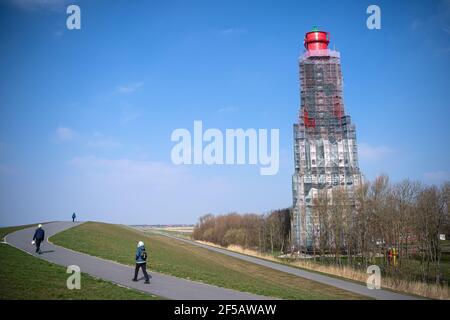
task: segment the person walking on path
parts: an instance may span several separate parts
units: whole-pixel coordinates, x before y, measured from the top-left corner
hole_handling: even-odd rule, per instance
[[[32,244],[35,244],[36,246],[36,253],[40,254],[42,253],[40,247],[42,241],[44,241],[45,237],[45,232],[43,229],[41,224],[39,224],[37,229],[35,231],[33,238]]]
[[[72,219],[74,223],[76,216],[75,211],[72,215]]]
[[[145,249],[144,243],[141,241],[138,242],[135,258],[136,262],[134,278],[131,280],[136,281],[138,281],[137,278],[139,270],[141,268],[145,278],[145,283],[149,285],[150,281],[149,276],[146,270],[146,267],[147,253]]]

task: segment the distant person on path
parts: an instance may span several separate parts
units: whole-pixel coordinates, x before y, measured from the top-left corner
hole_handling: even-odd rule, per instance
[[[145,278],[145,283],[148,284],[150,283],[149,278],[149,276],[146,270],[146,267],[147,253],[145,249],[144,243],[141,241],[138,242],[135,258],[136,262],[134,278],[131,280],[135,281],[139,281],[137,280],[138,272],[141,267]]]
[[[74,223],[76,216],[75,211],[72,215],[72,219]]]
[[[42,226],[43,225],[39,224],[37,229],[36,229],[34,234],[32,243],[36,245],[36,250],[35,252],[40,254],[42,253],[40,249],[41,242],[44,241],[45,237],[45,232],[42,228]]]

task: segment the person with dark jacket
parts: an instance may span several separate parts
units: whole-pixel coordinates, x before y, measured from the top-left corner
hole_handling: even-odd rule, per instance
[[[36,250],[35,252],[40,254],[42,253],[40,249],[41,242],[44,241],[45,237],[45,232],[43,229],[41,224],[39,224],[37,229],[35,231],[33,238],[33,242],[36,246]]]
[[[145,249],[143,241],[139,241],[137,247],[137,249],[135,255],[135,259],[136,263],[135,270],[134,278],[131,280],[136,281],[138,281],[137,278],[140,267],[141,268],[143,272],[145,278],[145,282],[146,284],[150,283],[149,276],[146,270],[146,267],[147,253]]]
[[[74,223],[76,216],[75,211],[72,215],[72,219]]]

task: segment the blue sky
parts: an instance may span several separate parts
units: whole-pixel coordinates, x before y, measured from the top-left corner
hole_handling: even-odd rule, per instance
[[[303,34],[316,25],[331,33],[331,47],[341,51],[345,87],[344,94],[346,109],[356,125],[362,171],[369,180],[381,173],[389,174],[394,182],[409,178],[435,185],[450,179],[449,75],[450,67],[450,1],[100,1],[73,1],[81,7],[81,30],[66,30],[66,8],[69,2],[61,0],[0,0],[0,225],[6,225],[66,219],[75,211],[81,219],[128,223],[195,223],[200,215],[207,213],[246,212],[262,212],[291,205],[291,176],[293,172],[292,125],[296,120],[299,104],[298,56],[303,52]],[[202,120],[205,128],[276,128],[280,130],[280,170],[276,176],[259,176],[259,166],[176,166],[171,163],[170,152],[174,144],[169,138],[173,130],[179,128],[192,129],[194,120]],[[368,30],[366,9],[372,3],[381,7],[382,30]]]

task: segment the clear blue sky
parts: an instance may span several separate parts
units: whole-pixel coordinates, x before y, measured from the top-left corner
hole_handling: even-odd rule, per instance
[[[67,0],[0,0],[0,225],[68,219],[74,210],[82,220],[99,220],[122,223],[194,223],[200,215],[207,213],[246,212],[262,212],[291,205],[291,176],[293,172],[292,125],[296,120],[299,104],[298,57],[301,53],[304,33],[316,25],[331,33],[331,45],[341,52],[345,86],[344,91],[346,109],[356,124],[362,170],[369,180],[381,173],[388,173],[394,182],[409,178],[437,184],[450,179],[450,104],[450,1],[107,1],[75,1],[81,8],[81,30],[70,31],[65,28]],[[259,166],[174,166],[170,161],[171,133],[176,128],[192,128],[194,120],[202,120],[206,128],[278,128],[280,132],[280,172],[275,176],[259,176]],[[366,9],[369,4],[379,4],[382,15],[382,30],[366,29]]]

